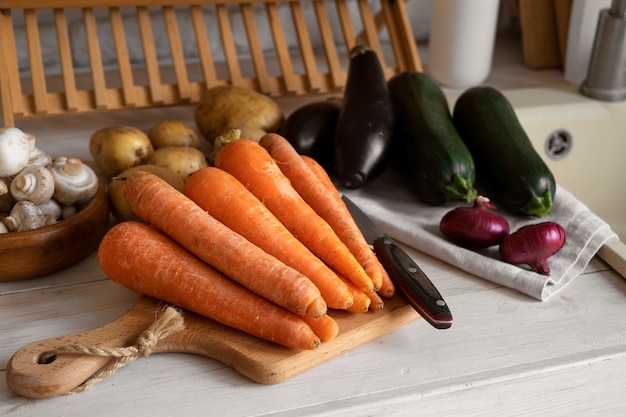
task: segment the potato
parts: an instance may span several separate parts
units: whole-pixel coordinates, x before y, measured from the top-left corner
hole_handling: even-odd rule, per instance
[[[114,217],[119,221],[127,221],[129,220],[142,221],[132,210],[122,195],[122,187],[125,179],[133,173],[139,171],[145,171],[156,175],[164,180],[181,192],[184,190],[184,183],[180,176],[176,174],[168,168],[160,166],[148,164],[143,164],[126,169],[117,176],[113,178],[107,190],[110,210]]]
[[[284,121],[284,116],[278,104],[268,96],[247,88],[232,86],[218,86],[210,89],[203,95],[195,110],[195,123],[200,133],[212,144],[217,136],[227,133],[233,128],[245,126],[251,128],[257,128],[269,132],[276,132]]]
[[[153,154],[154,149],[147,135],[140,130],[130,126],[109,126],[101,129],[93,133],[90,139],[89,149],[92,157],[97,166],[102,172],[106,176],[112,177],[131,167],[146,163]]]
[[[201,151],[193,147],[171,146],[167,146],[155,150],[148,163],[168,168],[181,178],[185,183],[189,175],[201,168],[208,166],[207,160],[205,154]]]
[[[166,146],[188,146],[201,149],[201,140],[195,129],[184,122],[179,120],[165,120],[160,122],[149,131],[148,136],[154,148],[157,149]]]
[[[268,132],[260,128],[254,127],[244,126],[239,127],[235,127],[241,131],[240,137],[252,140],[258,142],[264,135],[268,133]]]

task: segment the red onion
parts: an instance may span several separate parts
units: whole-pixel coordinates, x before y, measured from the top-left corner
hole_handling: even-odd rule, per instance
[[[550,275],[550,269],[547,261],[549,257],[555,254],[564,246],[566,239],[566,235],[565,231],[559,224],[552,222],[543,222],[522,227],[504,238],[500,244],[499,251],[502,260],[514,264],[527,264],[535,272],[545,275]]]
[[[485,196],[478,196],[475,200],[473,207],[459,207],[452,210],[445,214],[440,222],[440,229],[442,233],[452,241],[461,246],[471,249],[478,249],[498,245],[509,232],[509,225],[506,219],[500,215],[488,209],[491,208],[496,208]]]

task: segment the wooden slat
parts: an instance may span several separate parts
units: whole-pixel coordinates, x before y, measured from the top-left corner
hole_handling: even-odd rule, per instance
[[[97,109],[107,109],[108,105],[105,76],[100,49],[100,44],[97,31],[97,26],[93,8],[83,8],[83,19],[85,27],[85,31],[93,86],[95,105]]]
[[[346,49],[348,52],[356,43],[356,37],[349,10],[347,5],[346,0],[336,0],[336,7],[344,40]]]
[[[306,76],[308,80],[309,88],[313,93],[318,92],[321,88],[321,78],[316,63],[315,53],[313,49],[306,21],[300,3],[290,3],[294,24],[299,43],[301,56],[303,61]]]
[[[335,90],[342,90],[345,84],[346,74],[342,69],[331,26],[325,6],[323,1],[318,0],[313,3],[316,16],[327,63],[331,82]]]
[[[235,43],[228,13],[227,7],[224,5],[217,5],[216,8],[217,16],[224,53],[230,80],[233,85],[242,85],[242,77],[236,50]]]
[[[122,93],[125,107],[134,107],[137,105],[135,93],[135,86],[132,67],[131,65],[122,15],[119,8],[115,7],[109,9],[109,15],[116,54],[121,83]]]
[[[253,8],[249,2],[241,5],[240,9],[242,14],[243,21],[246,32],[252,60],[259,86],[259,91],[265,94],[271,94],[272,90],[262,47],[260,41]]]
[[[74,74],[70,42],[69,38],[67,20],[65,14],[65,9],[56,8],[54,12],[55,28],[56,30],[59,53],[65,98],[65,105],[67,110],[71,112],[78,112],[78,106],[76,92],[76,80]]]
[[[358,0],[359,9],[361,16],[361,20],[363,24],[363,31],[362,38],[376,53],[381,65],[386,78],[393,76],[393,70],[387,66],[378,35],[378,32],[373,14],[368,0]]]
[[[295,76],[292,63],[279,14],[277,5],[274,3],[266,3],[266,9],[276,53],[278,60],[286,92],[290,94],[295,94],[297,91]]]
[[[190,6],[190,13],[195,36],[201,69],[206,88],[219,84],[218,83],[214,62],[212,55],[210,42],[207,31],[202,8],[198,5]]]
[[[166,30],[168,37],[174,68],[177,86],[181,100],[189,100],[191,95],[189,81],[181,39],[175,12],[174,8],[171,6],[163,6],[163,16]]]
[[[26,28],[28,51],[34,102],[34,107],[33,112],[42,115],[48,113],[47,95],[47,91],[39,33],[36,11],[32,9],[28,9],[24,11],[24,21]]]
[[[25,112],[22,100],[22,94],[14,33],[12,19],[12,13],[8,10],[0,10],[0,66],[0,86],[2,97],[3,121],[6,126],[14,126],[14,115],[22,116]]]
[[[154,39],[149,11],[146,7],[137,7],[137,15],[144,57],[148,78],[149,88],[153,103],[160,104],[164,104],[163,95],[161,89],[161,80],[158,59],[155,47]]]
[[[407,12],[406,7],[406,2],[403,0],[390,2],[394,15],[394,26],[398,29],[400,37],[399,43],[403,47],[402,60],[398,59],[398,61],[402,61],[403,65],[399,69],[402,71],[417,71],[422,72],[423,68],[419,53],[418,48]]]
[[[393,11],[388,2],[381,2],[382,9],[374,16],[376,27],[379,34],[385,29],[389,37],[390,41],[396,69],[399,69],[403,67],[402,56],[402,46],[400,40],[399,30],[394,23],[393,19],[394,17]],[[398,0],[403,1],[405,0]]]

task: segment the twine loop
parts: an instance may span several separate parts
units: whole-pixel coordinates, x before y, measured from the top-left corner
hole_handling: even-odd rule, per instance
[[[184,329],[184,320],[180,311],[173,307],[169,306],[155,320],[148,329],[144,330],[137,338],[134,345],[125,347],[104,347],[76,345],[69,345],[60,347],[42,354],[39,359],[40,363],[51,363],[58,354],[79,354],[114,358],[114,360],[98,371],[77,387],[72,390],[67,394],[72,394],[84,391],[112,374],[120,368],[140,357],[146,357],[151,354],[159,341],[175,333]]]

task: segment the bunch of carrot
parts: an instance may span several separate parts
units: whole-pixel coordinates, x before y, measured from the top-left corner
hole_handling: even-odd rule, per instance
[[[383,297],[391,297],[394,292],[393,284],[363,237],[327,174],[315,161],[299,155],[286,139],[276,134],[268,134],[257,142],[238,137],[238,131],[222,139],[222,145],[215,154],[215,166],[204,168],[190,175],[183,194],[155,175],[139,171],[128,177],[123,186],[123,194],[130,207],[146,223],[126,222],[114,226],[103,239],[98,252],[101,268],[109,278],[141,293],[165,300],[259,337],[296,349],[313,349],[339,333],[338,323],[326,312],[328,308],[362,313],[384,307]]]

